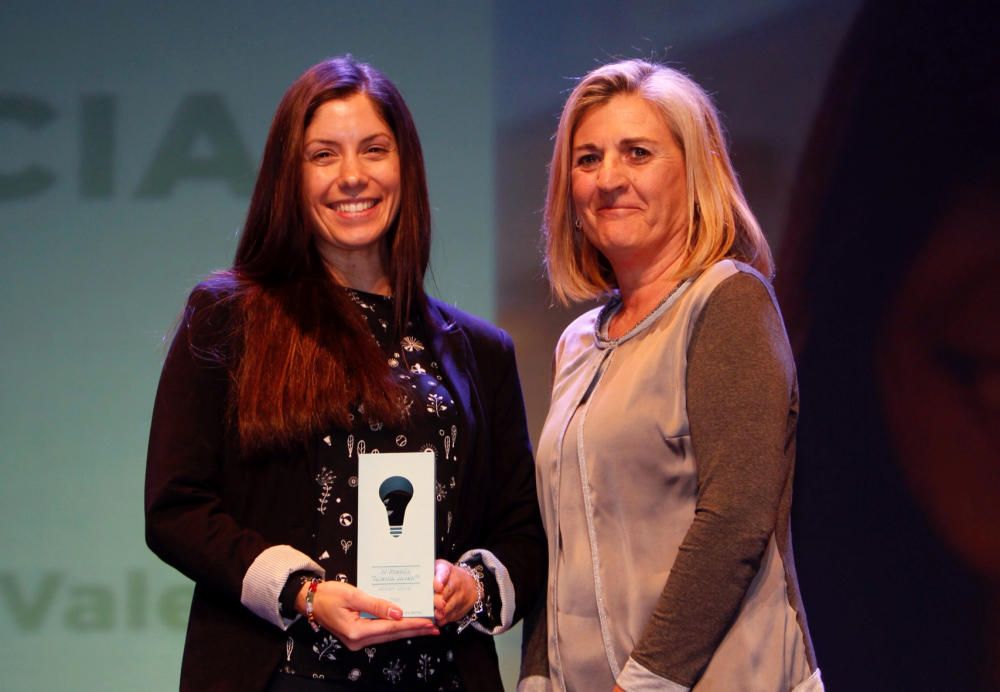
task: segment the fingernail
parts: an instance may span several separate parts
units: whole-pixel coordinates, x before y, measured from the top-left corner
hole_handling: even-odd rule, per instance
[[[390,618],[395,619],[401,619],[403,615],[402,611],[397,608],[390,608],[388,612]]]

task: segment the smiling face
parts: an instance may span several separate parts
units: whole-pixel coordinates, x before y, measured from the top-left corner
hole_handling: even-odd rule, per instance
[[[688,224],[688,199],[684,156],[658,109],[637,94],[620,94],[586,112],[579,120],[572,143],[571,193],[575,214],[582,224],[587,239],[609,260],[620,284],[628,275],[663,272],[682,256]]]
[[[395,138],[368,96],[358,93],[345,98],[328,101],[317,108],[306,130],[303,166],[303,187],[308,215],[312,218],[318,250],[327,265],[344,284],[364,289],[375,274],[384,277],[380,249],[380,244],[397,213],[400,202],[400,159]]]

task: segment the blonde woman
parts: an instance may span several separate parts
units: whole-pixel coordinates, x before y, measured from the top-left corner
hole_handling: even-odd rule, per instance
[[[545,216],[547,270],[554,295],[564,303],[607,296],[607,303],[569,324],[558,343],[550,408],[537,453],[537,482],[549,547],[548,611],[527,633],[521,690],[823,690],[795,578],[789,527],[798,399],[794,363],[770,282],[773,266],[767,243],[739,187],[712,102],[699,86],[679,71],[637,59],[603,66],[586,75],[570,95],[561,116],[552,157]]]

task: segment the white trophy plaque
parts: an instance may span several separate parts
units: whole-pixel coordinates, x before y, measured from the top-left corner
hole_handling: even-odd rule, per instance
[[[362,591],[397,604],[403,611],[404,617],[433,617],[433,590],[435,542],[435,456],[433,451],[408,453],[359,453],[357,585]]]

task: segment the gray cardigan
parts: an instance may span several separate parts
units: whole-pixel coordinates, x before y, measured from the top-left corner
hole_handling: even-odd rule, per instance
[[[680,287],[672,297],[621,339],[607,340],[602,331],[618,302],[582,315],[566,329],[556,350],[556,371],[549,414],[539,444],[536,476],[549,545],[548,608],[527,634],[521,689],[609,689],[616,682],[627,690],[822,690],[794,573],[789,526],[798,398],[793,359],[770,284],[750,267],[725,259]]]

